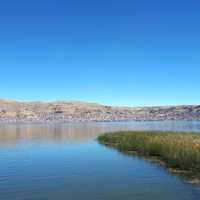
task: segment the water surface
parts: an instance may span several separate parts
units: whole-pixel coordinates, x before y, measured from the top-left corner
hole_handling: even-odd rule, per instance
[[[16,125],[12,124],[0,124],[0,199],[5,200],[64,200],[68,199],[79,200],[109,200],[113,199],[120,200],[154,200],[158,199],[167,200],[200,200],[200,189],[169,173],[161,167],[139,158],[126,156],[113,149],[101,145],[95,140],[99,134],[110,131],[125,130],[143,130],[141,129],[188,131],[200,132],[200,122],[121,122],[119,123],[101,123],[59,124],[20,124]]]

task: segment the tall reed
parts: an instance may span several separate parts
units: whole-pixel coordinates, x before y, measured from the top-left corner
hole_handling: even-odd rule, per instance
[[[118,149],[122,151],[130,152],[134,151],[144,156],[154,157],[158,158],[164,162],[168,167],[176,169],[189,171],[195,174],[200,174],[200,134],[188,133],[169,132],[147,131],[131,131],[129,132],[125,132],[109,133],[99,136],[98,140],[102,143],[112,146],[114,146]]]

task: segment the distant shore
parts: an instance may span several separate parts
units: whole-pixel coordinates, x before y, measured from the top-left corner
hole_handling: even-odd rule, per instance
[[[189,182],[200,185],[200,134],[190,133],[167,132],[149,131],[131,131],[127,132],[123,132],[109,133],[99,136],[98,139],[99,142],[106,145],[117,149],[121,152],[131,155],[135,155],[140,156],[166,167],[173,173],[180,175],[187,179]]]
[[[95,103],[79,102],[80,101],[68,102],[64,101],[52,102],[23,102],[7,100],[0,100],[0,122],[8,122],[15,123],[20,122],[30,123],[53,122],[106,122],[129,121],[156,121],[177,120],[200,121],[200,105],[194,105],[172,106],[138,107],[124,107],[108,106]]]

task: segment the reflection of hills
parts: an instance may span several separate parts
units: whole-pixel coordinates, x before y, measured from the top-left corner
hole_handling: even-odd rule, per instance
[[[184,131],[191,131],[200,132],[200,122],[184,121],[166,121],[154,122],[156,121],[148,122],[133,122],[115,122],[105,123],[107,122],[99,123],[77,123],[55,124],[0,124],[0,146],[8,144],[13,145],[24,141],[37,142],[51,142],[56,143],[60,142],[65,143],[74,143],[86,141],[91,139],[95,139],[96,137],[102,133],[123,130],[161,130]]]
[[[52,142],[59,142],[74,143],[83,141],[96,138],[99,134],[110,131],[120,130],[121,128],[118,126],[107,125],[102,123],[103,124],[98,124],[93,123],[89,124],[88,123],[82,124],[53,124],[43,125],[39,124],[31,125],[22,125],[24,124],[18,125],[4,125],[0,127],[0,144],[4,144],[8,143],[13,144],[26,140],[38,142]]]

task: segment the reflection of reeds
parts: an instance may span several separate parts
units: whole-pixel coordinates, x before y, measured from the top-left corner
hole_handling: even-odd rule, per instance
[[[164,132],[152,131],[132,131],[128,132],[124,132],[110,133],[99,136],[98,140],[102,143],[114,146],[121,151],[134,151],[144,156],[154,157],[158,158],[164,162],[167,167],[175,169],[183,170],[199,176],[200,172],[200,135],[191,133]]]

